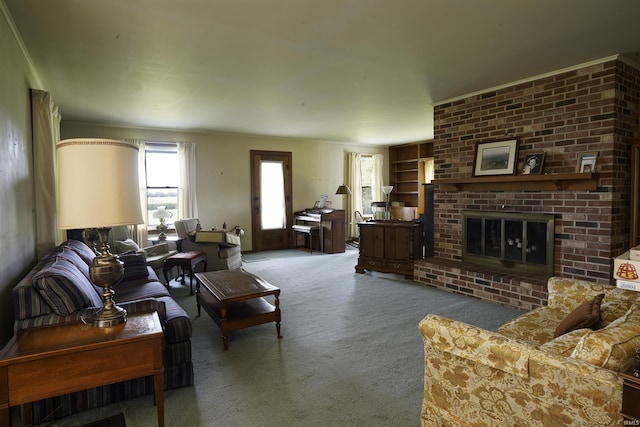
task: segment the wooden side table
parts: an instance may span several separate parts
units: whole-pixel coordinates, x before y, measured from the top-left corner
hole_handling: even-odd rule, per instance
[[[158,425],[164,426],[164,372],[162,354],[162,329],[157,313],[131,314],[125,324],[110,328],[98,328],[82,323],[65,324],[19,331],[0,352],[0,427],[10,427],[11,406],[26,405],[24,424],[31,424],[32,402],[42,399],[136,378],[153,376]]]
[[[175,267],[179,267],[181,271],[182,282],[184,283],[185,270],[189,271],[190,283],[190,295],[194,295],[193,289],[194,271],[195,266],[200,262],[204,262],[204,272],[207,268],[207,257],[205,252],[199,251],[189,251],[187,252],[180,252],[165,259],[163,267],[163,272],[166,282],[167,290],[170,286],[170,282],[168,274],[168,271]]]
[[[623,398],[621,414],[625,420],[633,421],[634,423],[624,424],[629,425],[640,425],[640,377],[634,376],[633,373],[633,369],[623,372],[618,373],[623,379]]]

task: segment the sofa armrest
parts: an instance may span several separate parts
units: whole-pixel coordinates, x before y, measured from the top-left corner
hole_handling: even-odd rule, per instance
[[[499,334],[461,322],[435,315],[429,315],[421,321],[419,326],[424,339],[436,343],[441,350],[452,354],[458,357],[474,361],[481,361],[492,368],[527,378],[529,374],[528,368],[530,347]]]
[[[535,426],[558,425],[595,425],[612,426],[621,424],[622,382],[616,373],[572,358],[545,352],[527,344],[475,326],[434,315],[430,315],[421,321],[419,327],[423,337],[425,354],[424,391],[422,426],[443,425],[522,425]]]

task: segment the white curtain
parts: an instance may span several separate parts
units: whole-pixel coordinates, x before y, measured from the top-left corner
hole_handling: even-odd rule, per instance
[[[354,238],[358,236],[358,228],[355,216],[355,211],[363,212],[362,181],[362,173],[361,162],[363,157],[365,156],[373,159],[372,196],[373,201],[383,200],[383,194],[381,190],[383,183],[383,155],[379,154],[369,154],[350,152],[348,155],[347,181],[352,193],[346,208],[346,215],[351,219],[347,221],[348,225],[348,235]]]
[[[373,174],[372,193],[372,197],[373,201],[382,201],[386,199],[383,193],[381,188],[385,183],[383,176],[383,155],[379,154],[373,154],[374,167]]]
[[[180,179],[178,194],[178,218],[198,218],[198,207],[196,195],[196,159],[195,152],[196,144],[192,142],[177,142],[178,151]]]
[[[60,137],[60,125],[61,117],[58,111],[58,107],[52,101],[49,93],[41,90],[31,90],[34,173],[36,254],[39,259],[55,246],[66,239],[66,231],[57,229],[57,206],[55,146]]]
[[[148,236],[147,199],[146,167],[146,155],[145,151],[146,147],[146,142],[143,140],[133,140],[129,139],[128,141],[137,145],[138,149],[138,166],[139,188],[139,192],[142,215],[145,223],[134,226],[134,240],[140,245],[146,245]]]
[[[356,211],[363,212],[363,200],[361,188],[362,188],[361,176],[360,153],[350,152],[348,155],[348,174],[347,179],[348,185],[352,192],[349,202],[347,202],[346,211],[348,228],[347,232],[349,237],[358,237],[358,227],[354,216]]]

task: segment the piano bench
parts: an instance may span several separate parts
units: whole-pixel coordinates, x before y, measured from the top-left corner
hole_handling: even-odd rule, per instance
[[[292,226],[293,232],[304,234],[309,236],[309,245],[310,253],[314,252],[313,251],[313,237],[317,238],[319,243],[320,253],[322,254],[323,250],[322,239],[320,239],[320,226],[318,225],[311,226],[307,225],[302,225],[296,224]],[[296,235],[296,243],[297,245],[297,233]]]

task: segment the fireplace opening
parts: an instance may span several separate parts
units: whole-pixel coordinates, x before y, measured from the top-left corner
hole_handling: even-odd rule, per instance
[[[489,265],[513,272],[527,272],[534,275],[553,275],[554,245],[554,215],[471,211],[463,211],[463,261],[483,265]]]

